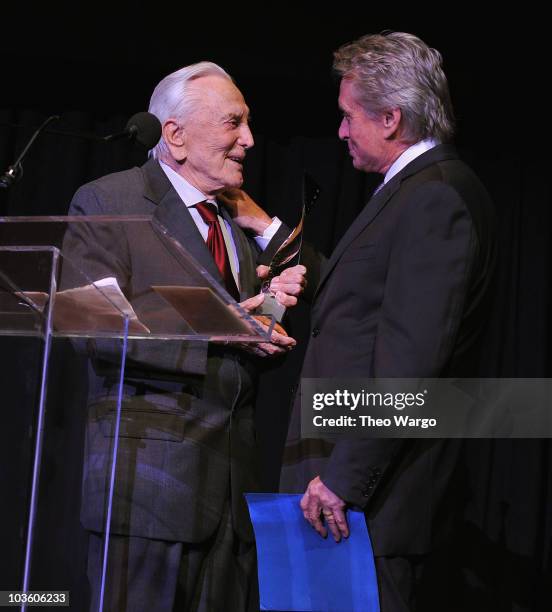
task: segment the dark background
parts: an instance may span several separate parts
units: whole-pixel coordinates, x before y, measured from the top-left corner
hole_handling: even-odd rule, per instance
[[[235,78],[251,108],[256,145],[248,155],[246,189],[270,211],[293,225],[298,218],[301,171],[307,168],[323,191],[306,229],[309,239],[328,254],[369,196],[375,180],[353,171],[343,145],[337,139],[337,87],[330,73],[333,49],[367,32],[389,29],[411,31],[442,52],[457,116],[457,146],[487,186],[495,202],[499,223],[500,261],[497,294],[485,344],[483,375],[511,377],[550,377],[550,229],[552,197],[549,178],[551,135],[548,88],[550,39],[543,14],[519,6],[509,12],[503,6],[484,21],[476,8],[418,8],[410,14],[384,9],[359,9],[356,2],[322,9],[315,4],[265,4],[262,9],[240,5],[212,6],[202,12],[159,6],[142,10],[100,6],[95,3],[77,9],[50,5],[39,14],[33,6],[22,7],[15,16],[4,10],[0,43],[2,67],[0,105],[0,170],[12,163],[35,127],[50,114],[62,115],[55,129],[92,132],[102,135],[122,129],[130,115],[146,109],[153,86],[167,73],[204,58],[219,63]],[[470,495],[458,564],[471,577],[460,601],[461,610],[550,610],[552,599],[552,448],[548,440],[470,441],[466,454]],[[64,214],[77,186],[100,175],[143,162],[145,153],[123,142],[108,146],[44,133],[26,159],[23,179],[8,193],[0,192],[0,214],[19,215]],[[30,422],[30,393],[36,346],[19,353],[2,343],[2,384],[30,390],[15,411],[2,411],[3,523],[16,526],[3,532],[6,567],[0,573],[0,588],[15,588],[21,558],[16,551],[20,539],[29,456],[24,436]],[[297,378],[308,325],[307,307],[299,306],[286,325],[301,345],[285,360],[264,364],[259,396],[258,421],[265,488],[276,489],[291,387]],[[78,480],[79,465],[58,457],[77,444],[83,426],[75,415],[52,406],[48,417],[57,440],[48,451],[50,470],[42,481],[62,499],[61,475]],[[78,529],[78,511],[66,502],[49,539],[67,538]],[[70,386],[75,362],[65,363],[60,355],[60,368]]]

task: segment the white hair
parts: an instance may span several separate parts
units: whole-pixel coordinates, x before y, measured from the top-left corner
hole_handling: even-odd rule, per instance
[[[438,51],[429,47],[419,37],[403,32],[385,32],[381,34],[365,36],[343,46],[334,53],[334,69],[343,78],[352,80],[360,103],[368,113],[377,114],[392,108],[400,108],[402,115],[402,126],[404,139],[412,143],[431,137],[447,143],[454,134],[454,116],[447,81],[442,68],[442,58]]]
[[[215,63],[204,61],[181,68],[163,78],[155,88],[151,97],[148,111],[156,116],[162,124],[169,118],[174,118],[180,121],[184,120],[201,100],[197,95],[193,95],[188,86],[190,82],[200,77],[211,75],[218,75],[233,81],[228,73]],[[148,154],[157,159],[161,158],[170,152],[162,135],[158,144]]]

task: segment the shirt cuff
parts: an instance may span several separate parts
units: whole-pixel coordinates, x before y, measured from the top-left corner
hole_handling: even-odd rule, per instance
[[[255,241],[261,250],[264,251],[269,243],[276,233],[282,224],[282,221],[278,217],[274,217],[271,224],[267,227],[261,236],[255,236]]]

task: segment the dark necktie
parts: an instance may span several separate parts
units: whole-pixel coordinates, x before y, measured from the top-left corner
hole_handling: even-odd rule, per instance
[[[217,210],[214,204],[207,202],[202,202],[195,205],[204,222],[208,225],[208,234],[206,244],[212,254],[218,268],[224,281],[226,289],[231,296],[239,302],[240,297],[231,268],[222,230],[218,221]]]

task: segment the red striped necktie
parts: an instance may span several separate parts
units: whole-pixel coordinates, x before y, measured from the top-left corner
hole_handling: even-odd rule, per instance
[[[226,290],[237,302],[240,299],[239,292],[232,272],[224,238],[223,233],[218,220],[217,209],[214,204],[207,202],[202,202],[195,205],[204,222],[208,225],[208,234],[206,244],[212,254],[216,264],[224,281]]]

